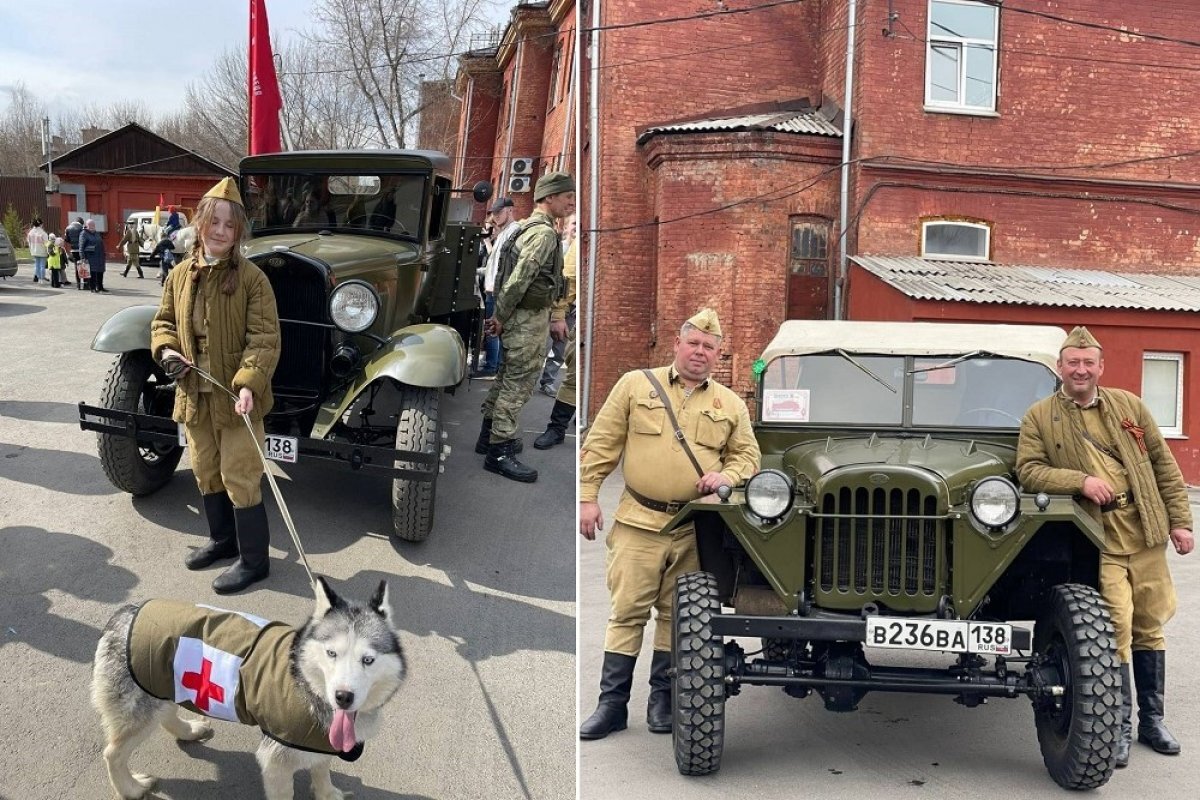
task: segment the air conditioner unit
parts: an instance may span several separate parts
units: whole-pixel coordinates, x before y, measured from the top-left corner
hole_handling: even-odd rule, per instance
[[[510,194],[517,193],[525,193],[530,191],[532,187],[532,178],[529,176],[514,176],[509,179],[508,190]]]
[[[534,159],[526,157],[514,157],[510,163],[510,174],[515,175],[532,175],[534,164]]]

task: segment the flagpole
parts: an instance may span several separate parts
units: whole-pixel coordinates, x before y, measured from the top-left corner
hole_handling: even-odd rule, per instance
[[[286,125],[285,106],[282,89],[280,89],[280,107],[278,113],[281,133],[287,150],[294,151],[295,147],[288,126]],[[282,72],[282,59],[279,54],[273,53],[272,57],[276,64],[277,75]]]

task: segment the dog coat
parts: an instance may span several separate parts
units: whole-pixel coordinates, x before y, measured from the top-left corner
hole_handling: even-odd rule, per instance
[[[350,752],[338,752],[330,743],[327,731],[314,716],[304,693],[290,672],[290,656],[298,631],[291,626],[243,613],[203,605],[156,599],[140,605],[131,624],[127,649],[129,671],[137,685],[152,696],[175,703],[206,716],[258,726],[264,735],[292,748],[334,755],[350,762],[362,754],[361,741]]]

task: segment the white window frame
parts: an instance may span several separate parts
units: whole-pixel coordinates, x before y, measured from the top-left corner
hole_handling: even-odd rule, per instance
[[[1164,436],[1174,438],[1184,438],[1183,420],[1184,412],[1183,398],[1184,390],[1184,353],[1175,352],[1143,351],[1143,365],[1148,361],[1174,361],[1177,365],[1176,406],[1176,415],[1175,424],[1171,426],[1159,424],[1160,431]],[[1142,381],[1142,395],[1145,396],[1145,371],[1143,368]]]
[[[925,259],[985,263],[990,262],[991,246],[991,225],[986,223],[951,219],[944,219],[935,218],[921,220],[920,256]],[[966,255],[929,253],[927,246],[927,234],[930,225],[945,226],[959,226],[984,230],[984,256],[970,256]]]
[[[934,33],[932,20],[934,0],[929,0],[927,7],[927,25],[925,73],[925,110],[991,116],[996,116],[996,102],[998,97],[999,57],[998,36],[1000,13],[1000,7],[974,0],[935,0],[939,2],[952,5],[985,6],[993,9],[995,13],[992,39],[950,37],[942,33]],[[965,48],[969,45],[990,47],[993,53],[993,77],[990,100],[987,106],[967,105],[966,100],[966,76]],[[960,102],[936,101],[932,99],[932,51],[935,46],[955,46],[959,52],[958,94]]]

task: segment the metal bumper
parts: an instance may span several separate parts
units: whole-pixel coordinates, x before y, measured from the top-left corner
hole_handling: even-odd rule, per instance
[[[417,482],[431,482],[439,469],[439,454],[397,450],[390,448],[296,436],[300,461],[313,459],[343,463],[352,470],[380,476]],[[78,406],[79,423],[82,430],[130,438],[147,445],[178,445],[178,424],[170,418],[93,406],[80,402]],[[394,465],[397,460],[420,466],[425,469],[398,468]]]
[[[722,614],[711,619],[711,629],[716,636],[794,639],[813,641],[865,641],[866,621],[861,619],[821,617],[761,616]],[[1024,628],[1013,626],[1013,647],[1018,650],[1030,650],[1032,646],[1032,632]]]

